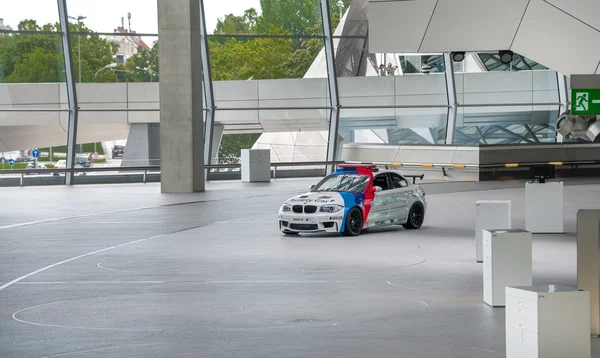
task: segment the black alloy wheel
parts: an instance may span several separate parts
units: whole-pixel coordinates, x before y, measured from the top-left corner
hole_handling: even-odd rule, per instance
[[[422,225],[424,221],[425,210],[421,203],[417,202],[418,203],[413,204],[409,213],[407,224],[403,224],[403,227],[407,229],[419,229]]]
[[[362,230],[363,222],[363,216],[361,210],[355,207],[348,212],[343,233],[346,236],[356,236],[360,234]]]

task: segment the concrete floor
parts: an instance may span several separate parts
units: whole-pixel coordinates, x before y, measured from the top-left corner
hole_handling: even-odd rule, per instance
[[[390,228],[374,230],[356,238],[327,235],[286,238],[276,228],[276,213],[283,200],[304,190],[314,179],[277,180],[269,184],[209,183],[207,193],[172,195],[159,194],[159,185],[104,185],[92,186],[9,188],[0,189],[3,203],[0,207],[0,357],[462,357],[504,357],[504,308],[491,308],[482,302],[482,265],[474,262],[474,201],[482,199],[513,199],[513,227],[524,228],[524,191],[522,182],[424,184],[429,204],[424,227],[418,231]],[[565,189],[565,235],[534,235],[534,282],[576,286],[575,213],[580,208],[600,208],[600,181],[573,180]],[[592,340],[593,356],[600,357],[600,339]]]

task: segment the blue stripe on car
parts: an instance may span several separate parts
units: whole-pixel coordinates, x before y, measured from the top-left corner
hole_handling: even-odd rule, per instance
[[[342,192],[338,193],[340,194],[344,202],[344,214],[342,220],[342,222],[340,228],[340,232],[343,232],[345,229],[345,224],[348,212],[354,207],[357,205],[356,201],[356,197],[354,193],[346,192]]]

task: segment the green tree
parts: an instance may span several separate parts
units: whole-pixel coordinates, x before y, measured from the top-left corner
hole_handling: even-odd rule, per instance
[[[8,82],[15,83],[49,82],[56,82],[61,75],[59,72],[61,68],[64,68],[64,61],[62,57],[56,54],[49,53],[41,49],[37,49],[33,52],[26,55],[24,59],[16,64],[14,70],[8,77]]]
[[[65,69],[61,38],[60,34],[37,34],[9,34],[0,36],[0,80],[12,82],[57,82],[64,81],[65,75]],[[100,74],[94,78],[95,73],[103,67],[114,61],[115,50],[113,44],[95,35],[81,35],[81,65],[83,82],[113,82],[117,80],[116,75],[110,71]],[[60,24],[46,24],[40,27],[35,20],[22,20],[17,27],[20,31],[60,31]],[[71,35],[72,45],[72,55],[75,79],[79,81],[78,35]],[[79,27],[74,24],[70,24],[70,31],[78,31]],[[81,32],[93,32],[82,24]]]
[[[251,34],[255,33],[258,17],[259,17],[257,12],[255,8],[251,8],[246,10],[242,16],[236,16],[232,14],[228,14],[222,19],[218,19],[215,30],[214,29],[214,34]]]
[[[130,57],[125,64],[124,69],[127,73],[130,81],[135,82],[154,82],[158,81],[159,77],[158,41],[155,41],[151,49],[149,50],[138,45],[137,53]]]
[[[267,33],[271,27],[276,27],[295,35],[307,34],[307,30],[316,24],[320,18],[321,14],[320,7],[320,0],[260,0],[262,13],[257,22],[257,26],[260,33]]]
[[[233,134],[223,135],[220,148],[218,154],[219,158],[219,162],[224,164],[229,163],[238,163],[241,156],[241,149],[248,149],[252,147],[261,134],[257,133],[250,133],[248,134]]]
[[[283,38],[251,38],[248,40],[228,39],[222,44],[215,41],[210,42],[211,61],[213,80],[228,80],[269,79],[287,78],[289,73],[288,64],[289,59],[293,56],[292,40]],[[281,34],[279,30],[272,28],[271,34]]]

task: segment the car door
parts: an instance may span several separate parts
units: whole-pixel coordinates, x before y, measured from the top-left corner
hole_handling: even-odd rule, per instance
[[[411,200],[414,192],[413,188],[410,187],[408,181],[400,175],[396,173],[388,173],[392,189],[390,191],[394,201],[393,208],[393,213],[391,213],[391,218],[394,222],[399,221],[403,222],[407,220],[408,213],[410,209]]]
[[[367,220],[364,227],[370,227],[384,225],[390,218],[389,204],[392,193],[389,179],[386,173],[382,173],[374,176],[372,183],[372,187],[379,186],[382,190],[374,194],[374,198],[372,202]]]

